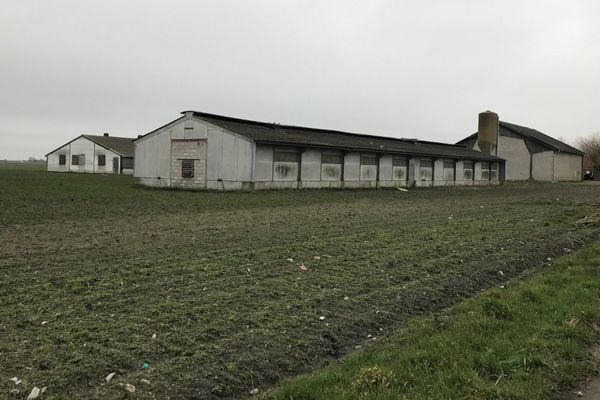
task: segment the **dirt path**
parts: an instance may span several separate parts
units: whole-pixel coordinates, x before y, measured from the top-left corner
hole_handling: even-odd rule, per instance
[[[600,376],[594,376],[585,381],[580,387],[573,391],[572,395],[562,397],[565,399],[569,399],[590,400],[600,400]],[[597,345],[590,350],[590,353],[596,362],[600,362],[600,345]]]

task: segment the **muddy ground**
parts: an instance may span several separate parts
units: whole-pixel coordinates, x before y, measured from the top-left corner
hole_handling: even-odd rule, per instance
[[[524,272],[544,267],[558,256],[598,239],[600,230],[597,223],[576,223],[596,213],[600,200],[600,185],[554,184],[507,185],[497,188],[472,188],[401,191],[294,191],[239,193],[198,193],[151,190],[135,187],[129,178],[66,175],[24,171],[0,171],[0,346],[0,398],[15,387],[8,379],[18,376],[23,399],[34,386],[47,387],[45,398],[83,397],[108,399],[132,396],[123,385],[135,384],[137,398],[240,398],[256,387],[262,390],[283,378],[316,368],[385,335],[411,316],[433,312],[493,285],[501,285]],[[110,372],[117,372],[109,384],[104,379]]]

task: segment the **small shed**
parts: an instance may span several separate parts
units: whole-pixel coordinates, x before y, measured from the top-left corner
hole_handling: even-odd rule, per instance
[[[134,149],[133,138],[110,136],[107,132],[102,135],[81,135],[52,151],[46,154],[47,167],[47,171],[56,172],[69,172],[92,173],[115,174],[127,174],[132,175],[134,167]]]

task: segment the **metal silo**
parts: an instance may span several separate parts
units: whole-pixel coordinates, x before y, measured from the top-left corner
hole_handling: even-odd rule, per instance
[[[479,114],[478,129],[478,145],[481,151],[485,154],[497,155],[497,149],[499,126],[499,119],[498,114],[488,110]]]

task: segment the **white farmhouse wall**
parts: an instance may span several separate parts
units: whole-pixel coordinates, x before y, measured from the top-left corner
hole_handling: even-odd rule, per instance
[[[70,148],[69,144],[68,144],[58,149],[51,153],[47,157],[47,171],[56,172],[69,172],[71,160],[70,155]],[[59,161],[60,155],[65,155],[65,165],[60,165]]]
[[[47,155],[47,171],[54,172],[68,172],[120,174],[121,156],[103,147],[84,137],[79,137],[68,144]],[[73,156],[80,156],[83,155],[83,162],[78,165],[73,165],[72,160]],[[98,160],[98,155],[104,155],[106,161],[104,166],[99,165]],[[113,169],[113,158],[117,158],[118,166],[116,173]],[[59,161],[60,155],[65,155],[65,165],[60,165]]]
[[[74,155],[84,156],[84,161],[83,165],[73,165],[71,162],[70,169],[71,172],[83,172],[90,173],[94,172],[94,150],[95,144],[89,140],[83,137],[81,137],[70,143],[71,160]]]
[[[121,157],[120,155],[102,147],[95,144],[94,168],[94,172],[98,173],[117,174],[121,171]],[[100,166],[98,162],[99,155],[105,155],[105,166]],[[116,159],[119,167],[115,171],[113,167],[113,160]],[[131,170],[123,170],[122,172],[125,174],[131,174],[134,172]]]

